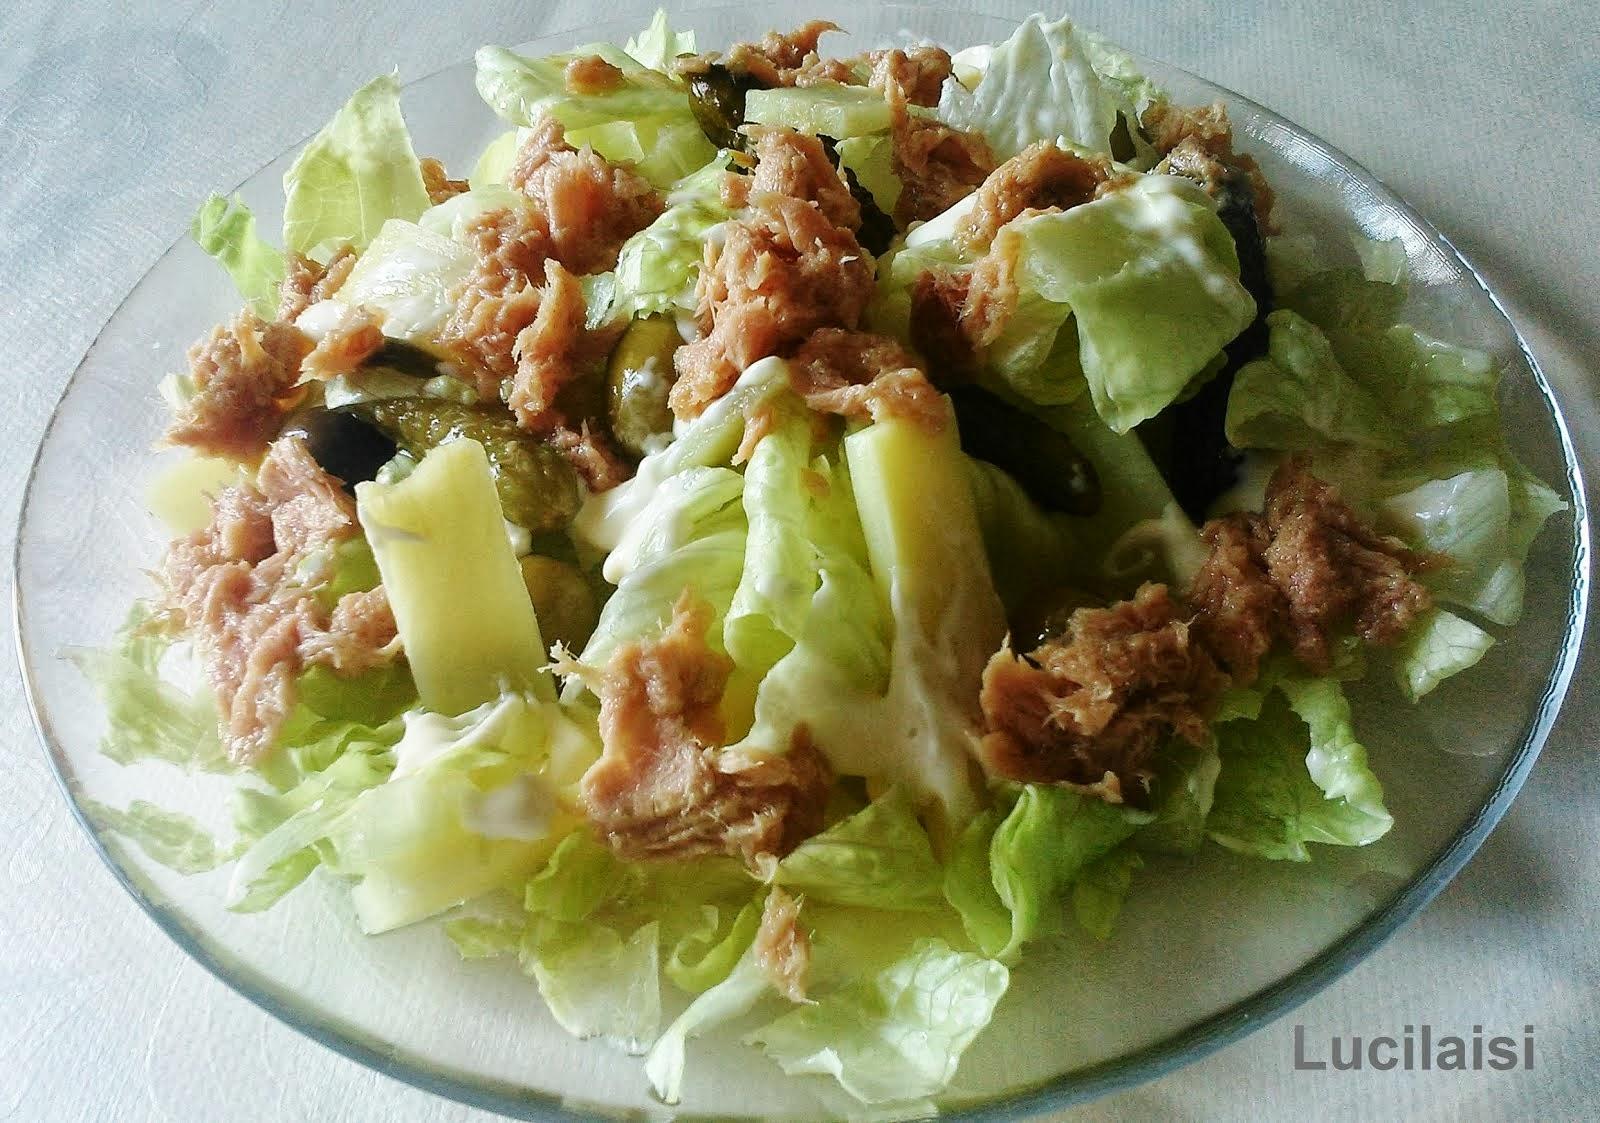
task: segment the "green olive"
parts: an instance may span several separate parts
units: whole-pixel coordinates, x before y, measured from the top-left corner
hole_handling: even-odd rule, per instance
[[[1094,465],[1076,449],[1069,437],[1033,415],[984,390],[968,386],[950,390],[963,450],[973,457],[988,462],[1010,474],[1035,503],[1046,510],[1084,516],[1098,512],[1103,497]]]
[[[531,554],[522,558],[519,563],[524,582],[535,609],[543,642],[548,646],[558,642],[575,652],[580,650],[594,629],[598,616],[593,594],[582,573],[570,564],[545,556]]]
[[[674,378],[673,354],[683,341],[672,317],[657,315],[635,319],[628,327],[613,351],[608,364],[606,381],[608,414],[613,434],[620,445],[632,455],[643,455],[649,438],[672,431],[673,416],[668,401]]]

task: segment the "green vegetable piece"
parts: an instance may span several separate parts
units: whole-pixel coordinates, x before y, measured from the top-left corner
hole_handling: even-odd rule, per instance
[[[753,89],[744,96],[744,122],[791,128],[803,133],[840,139],[885,131],[890,126],[890,109],[882,94],[869,88],[831,83],[801,88]]]
[[[561,529],[569,523],[583,501],[578,477],[566,459],[519,428],[509,414],[488,411],[448,400],[418,397],[372,400],[350,408],[392,436],[405,452],[418,459],[433,448],[461,438],[469,438],[480,444],[486,453],[505,518],[535,533]]]
[[[671,317],[657,315],[634,319],[612,353],[607,370],[607,406],[613,435],[625,450],[637,456],[645,455],[650,438],[672,432],[673,416],[668,401],[674,378],[673,354],[683,341]]]

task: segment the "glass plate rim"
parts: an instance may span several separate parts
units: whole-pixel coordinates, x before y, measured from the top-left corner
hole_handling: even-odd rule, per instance
[[[1136,63],[1148,62],[1201,83],[1303,141],[1405,217],[1458,262],[1506,323],[1555,429],[1572,505],[1571,587],[1561,645],[1523,739],[1510,754],[1490,796],[1407,884],[1350,930],[1289,975],[1187,1027],[1125,1055],[1066,1073],[980,1105],[954,1102],[938,1118],[987,1121],[1032,1116],[1073,1106],[1158,1078],[1201,1059],[1283,1017],[1347,973],[1389,939],[1453,880],[1503,817],[1536,762],[1562,706],[1576,667],[1589,600],[1591,529],[1581,464],[1561,404],[1520,329],[1484,276],[1463,252],[1405,199],[1346,153],[1250,98],[1167,61],[1129,51]],[[280,1000],[267,985],[192,934],[175,912],[150,899],[113,855],[114,848],[81,807],[62,762],[65,753],[40,702],[33,677],[21,580],[24,547],[41,458],[55,431],[64,404],[105,333],[164,256],[188,236],[182,232],[107,315],[61,390],[30,462],[11,552],[13,643],[29,715],[58,787],[103,864],[151,921],[210,975],[269,1015],[340,1056],[423,1091],[507,1117],[552,1122],[592,1118],[557,1097],[448,1074],[338,1022]],[[879,7],[914,14],[1010,19],[983,12],[888,2]],[[405,90],[472,63],[469,59],[449,63],[404,84]],[[683,15],[741,11],[745,4],[685,5]],[[592,21],[541,30],[536,39],[582,34]],[[278,152],[234,187],[235,192],[284,154]],[[302,146],[314,134],[310,132],[284,152]]]

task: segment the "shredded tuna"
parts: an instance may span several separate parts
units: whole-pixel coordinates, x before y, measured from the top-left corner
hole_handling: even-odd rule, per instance
[[[1005,647],[991,659],[983,675],[981,703],[988,730],[980,749],[982,760],[993,775],[1026,782],[1062,783],[1085,789],[1109,801],[1141,804],[1147,800],[1156,750],[1173,736],[1198,745],[1210,741],[1209,719],[1227,679],[1192,633],[1164,585],[1147,584],[1131,599],[1103,609],[1080,609],[1073,614],[1066,635],[1047,641],[1022,657]]]
[[[760,924],[753,942],[755,962],[776,991],[797,1004],[806,1000],[806,982],[810,967],[811,951],[809,934],[800,923],[800,902],[781,887],[775,886],[770,889],[764,905]]]
[[[173,443],[193,447],[205,453],[247,459],[260,454],[280,428],[286,405],[300,377],[300,364],[313,345],[300,330],[282,321],[266,323],[246,307],[230,325],[220,325],[189,349],[188,360],[194,392],[168,430],[167,439]]]
[[[1208,107],[1180,107],[1162,101],[1152,105],[1144,112],[1142,124],[1152,134],[1154,147],[1165,156],[1154,170],[1159,173],[1170,173],[1198,180],[1214,198],[1244,187],[1248,190],[1258,226],[1263,234],[1276,233],[1276,227],[1271,218],[1274,201],[1274,194],[1253,157],[1233,151],[1233,136],[1225,105],[1219,100]]]
[[[911,293],[910,332],[912,343],[928,360],[940,386],[970,380],[977,372],[983,350],[999,338],[1019,304],[1020,290],[1016,277],[1020,240],[1013,231],[1001,230],[985,254],[967,269],[925,270],[914,282]]]
[[[927,359],[931,378],[942,387],[969,381],[976,375],[979,366],[975,344],[961,328],[961,311],[967,300],[971,278],[971,270],[924,270],[913,283],[910,294],[909,338],[916,351]]]
[[[321,470],[298,437],[273,443],[253,484],[226,489],[215,501],[209,527],[171,545],[161,571],[169,610],[178,622],[192,631],[221,712],[223,734],[231,760],[245,763],[264,756],[294,705],[294,680],[307,663],[325,663],[341,674],[355,673],[394,658],[398,648],[392,616],[381,590],[345,595],[330,614],[319,603],[315,592],[329,577],[334,545],[356,534],[355,507],[334,480]]]
[[[548,253],[577,275],[603,271],[615,265],[622,243],[661,214],[665,204],[649,183],[627,167],[608,162],[587,146],[577,151],[566,143],[563,128],[551,118],[540,118],[522,145],[507,179],[507,185],[526,194],[544,221],[550,242]]]
[[[1131,178],[1114,173],[1109,157],[1085,156],[1058,148],[1053,142],[1043,141],[1033,144],[994,170],[977,190],[975,204],[957,231],[956,239],[975,251],[986,249],[1003,226],[1026,213],[1057,209],[1064,210],[1091,201],[1125,184]]]
[[[354,371],[385,345],[381,314],[364,307],[346,309],[337,322],[322,338],[302,362],[302,372],[309,378],[323,380]]]
[[[1236,683],[1246,686],[1257,679],[1262,659],[1287,630],[1287,602],[1266,571],[1262,557],[1271,537],[1260,515],[1237,513],[1208,521],[1200,532],[1210,552],[1191,583],[1189,598],[1196,611],[1193,628],[1203,643],[1211,650]]]
[[[724,732],[718,706],[732,668],[731,659],[708,648],[705,635],[714,617],[710,606],[686,591],[675,605],[671,621],[660,635],[623,644],[611,657],[597,685],[603,753],[581,780],[581,801],[594,830],[625,858],[660,858],[720,854],[740,857],[753,872],[769,874],[777,859],[819,828],[831,776],[824,760],[807,739],[799,738],[789,752],[758,757],[720,750]]]
[[[556,405],[561,391],[581,369],[586,310],[578,279],[553,258],[545,263],[545,285],[540,294],[537,313],[532,323],[517,335],[514,347],[516,367],[507,401],[522,427],[544,435],[563,425],[566,419]]]
[[[574,58],[567,63],[564,72],[564,84],[569,93],[581,96],[605,93],[621,85],[624,77],[623,71],[600,56],[591,54]]]
[[[812,410],[861,419],[903,418],[936,433],[948,422],[949,410],[943,396],[930,383],[918,359],[892,338],[877,334],[824,327],[813,333],[795,355],[789,366],[791,383]]]
[[[307,307],[330,297],[344,284],[359,258],[352,245],[346,244],[336,251],[325,267],[311,259],[297,254],[289,254],[285,277],[279,288],[280,299],[277,316],[280,321],[293,322]]]
[[[748,215],[725,224],[723,240],[708,243],[697,287],[697,319],[704,337],[678,349],[674,358],[678,376],[671,393],[671,407],[679,418],[693,418],[731,387],[741,372],[758,359],[781,353],[801,342],[820,326],[857,327],[872,291],[873,264],[849,231],[833,225],[815,204],[773,193],[754,193]]]
[[[751,192],[769,192],[816,203],[830,223],[855,233],[861,226],[861,208],[818,139],[786,128],[755,127],[751,131],[754,151],[758,161],[750,187]]]
[[[1341,625],[1352,624],[1357,635],[1370,644],[1385,645],[1398,640],[1431,606],[1431,597],[1412,575],[1426,568],[1430,560],[1366,526],[1331,486],[1313,476],[1298,457],[1279,467],[1268,486],[1263,517],[1270,540],[1262,555],[1268,574],[1287,599],[1290,639],[1295,656],[1316,671],[1328,668],[1332,635]]]
[[[349,593],[339,598],[333,610],[326,631],[315,632],[301,641],[300,654],[307,663],[324,664],[340,674],[357,674],[389,662],[397,649],[398,629],[385,588],[381,585],[370,590]]]
[[[903,49],[894,48],[869,52],[865,58],[870,67],[869,87],[887,93],[896,89],[912,105],[931,107],[939,102],[943,83],[952,75],[952,61],[948,52],[938,46],[924,45]]]
[[[425,188],[432,204],[437,205],[469,190],[471,185],[466,181],[449,178],[442,162],[434,158],[424,157],[419,162]]]
[[[895,208],[895,218],[901,225],[931,219],[971,194],[993,171],[996,163],[987,142],[977,133],[954,129],[935,120],[910,113],[908,104],[917,104],[914,91],[903,86],[894,72],[886,68],[884,89],[891,108],[891,148],[894,169],[903,187]]]
[[[714,52],[678,61],[676,68],[681,75],[703,73],[711,64],[719,64],[763,87],[793,86],[802,81],[808,82],[835,75],[838,71],[817,57],[817,45],[822,34],[839,29],[836,24],[822,20],[812,20],[785,34],[771,30],[757,42],[735,43],[724,56]]]
[[[460,361],[475,382],[480,397],[491,401],[499,397],[502,381],[511,377],[516,369],[514,347],[519,334],[533,322],[539,309],[540,291],[531,278],[542,277],[551,246],[548,228],[542,217],[528,206],[493,210],[473,218],[463,232],[476,253],[474,268],[455,297],[455,307],[438,334],[441,345]]]
[[[633,475],[633,468],[606,433],[597,429],[590,420],[584,420],[575,427],[569,425],[557,429],[550,434],[546,443],[563,454],[584,481],[591,492],[598,493],[607,491],[625,481]]]

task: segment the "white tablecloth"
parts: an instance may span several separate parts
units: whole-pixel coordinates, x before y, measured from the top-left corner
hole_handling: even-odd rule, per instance
[[[446,4],[396,0],[364,5],[126,0],[106,5],[7,0],[0,8],[0,523],[9,541],[31,452],[62,384],[118,300],[186,225],[198,198],[242,178],[326,119],[356,79],[396,65],[408,79],[466,57],[482,42],[514,42],[581,22],[584,5],[475,0]],[[1169,60],[1259,100],[1352,154],[1437,224],[1499,288],[1558,390],[1591,469],[1600,440],[1595,391],[1600,338],[1600,17],[1586,0],[1515,6],[1479,1],[1198,0],[1171,6],[1123,0],[1074,4],[1072,15],[1142,53]],[[1595,1118],[1600,1112],[1600,968],[1592,903],[1600,899],[1600,768],[1595,767],[1600,701],[1582,679],[1518,803],[1457,882],[1375,956],[1294,1014],[1201,1063],[1081,1111],[1089,1118]],[[72,820],[31,730],[7,643],[0,693],[0,1120],[452,1121],[489,1118],[358,1067],[276,1022],[189,962],[123,894]],[[1292,1026],[1303,1023],[1310,1041],[1422,1023],[1492,1032],[1537,1027],[1534,1071],[1306,1073],[1292,1068]],[[1023,15],[1030,4],[987,4]],[[0,606],[10,633],[10,596]]]

